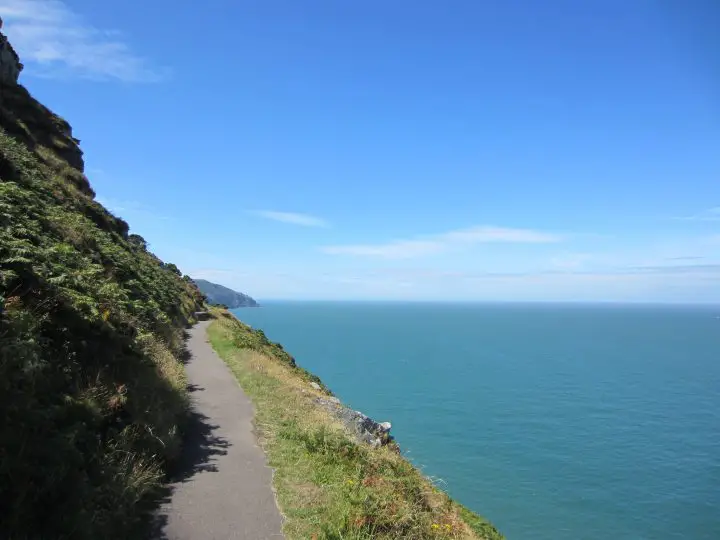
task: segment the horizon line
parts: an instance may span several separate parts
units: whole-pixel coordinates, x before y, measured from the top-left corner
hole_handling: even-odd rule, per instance
[[[401,304],[405,303],[424,304],[552,304],[595,305],[600,304],[605,305],[609,304],[620,305],[664,305],[697,306],[715,306],[720,307],[720,301],[638,300],[521,300],[447,300],[425,299],[383,299],[379,298],[371,299],[332,299],[310,298],[263,298],[252,296],[262,307],[262,303],[289,302],[338,303],[392,303]],[[246,309],[244,308],[232,308],[236,309]]]

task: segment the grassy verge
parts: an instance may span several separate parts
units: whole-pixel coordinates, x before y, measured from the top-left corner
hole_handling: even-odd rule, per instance
[[[496,540],[504,538],[491,524],[452,500],[435,486],[405,459],[390,447],[375,449],[353,441],[341,424],[313,402],[312,397],[324,394],[311,388],[309,383],[318,379],[296,366],[294,360],[279,345],[269,342],[261,331],[252,330],[226,311],[215,310],[216,319],[208,329],[211,344],[229,366],[256,407],[256,422],[261,442],[275,471],[274,483],[280,507],[286,518],[284,532],[288,539],[387,539],[392,538],[437,539],[463,538]]]

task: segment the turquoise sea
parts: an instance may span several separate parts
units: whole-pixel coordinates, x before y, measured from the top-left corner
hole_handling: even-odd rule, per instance
[[[408,457],[460,501],[490,519],[511,540],[720,539],[720,307],[593,305],[268,302],[263,308],[234,310],[238,317],[282,344],[302,365],[318,375],[343,401],[380,421],[391,420],[393,433]]]

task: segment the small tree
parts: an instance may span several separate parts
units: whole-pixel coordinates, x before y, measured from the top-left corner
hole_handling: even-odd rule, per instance
[[[128,238],[128,242],[133,246],[140,249],[147,251],[147,243],[145,239],[141,236],[137,234],[131,234]]]
[[[168,263],[164,265],[166,266],[165,267],[174,273],[179,276],[182,276],[182,273],[176,265],[172,263]]]

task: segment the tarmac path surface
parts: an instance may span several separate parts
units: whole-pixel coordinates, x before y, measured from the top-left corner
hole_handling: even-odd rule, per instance
[[[206,332],[209,321],[197,323],[190,331],[187,345],[189,356],[186,367],[192,404],[191,420],[180,465],[169,486],[171,493],[163,503],[157,515],[158,538],[169,540],[222,540],[237,539],[250,540],[281,539],[282,518],[277,506],[272,486],[272,470],[268,467],[264,453],[258,445],[253,429],[254,410],[251,402],[239,386],[233,374],[209,344]]]

